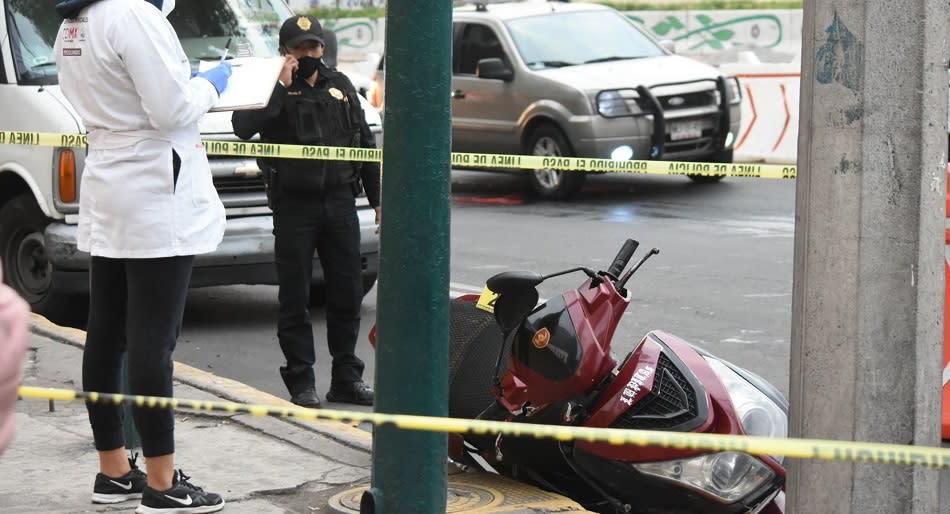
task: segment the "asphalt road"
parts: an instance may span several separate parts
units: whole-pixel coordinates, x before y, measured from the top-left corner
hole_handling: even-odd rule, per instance
[[[731,178],[714,185],[696,185],[684,177],[609,175],[591,177],[582,193],[569,202],[535,201],[525,195],[526,181],[508,173],[457,171],[453,173],[451,225],[451,275],[449,289],[454,294],[480,291],[486,278],[503,270],[524,269],[548,273],[580,265],[605,269],[625,239],[634,238],[642,244],[634,260],[654,246],[661,252],[648,261],[628,284],[634,299],[615,335],[613,349],[622,358],[649,330],[658,329],[675,334],[763,376],[787,394],[788,381],[795,182]],[[183,331],[175,359],[286,398],[286,392],[277,371],[283,360],[276,340],[277,288],[270,286],[232,286],[193,290],[189,295]],[[372,382],[376,362],[366,336],[377,315],[375,288],[364,298],[358,354],[367,362],[366,377]],[[312,314],[317,340],[319,393],[329,387],[329,359],[324,340],[325,328],[323,311],[315,308]],[[541,284],[542,299],[579,285],[584,276],[576,274]]]

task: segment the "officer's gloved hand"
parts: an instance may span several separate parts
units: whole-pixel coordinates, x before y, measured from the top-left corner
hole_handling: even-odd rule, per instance
[[[200,72],[195,76],[208,80],[216,89],[219,95],[224,91],[227,86],[228,79],[232,73],[232,66],[230,62],[225,61],[219,65],[203,72]]]

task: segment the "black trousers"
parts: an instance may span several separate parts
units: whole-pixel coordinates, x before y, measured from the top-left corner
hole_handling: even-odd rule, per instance
[[[181,327],[186,296],[192,270],[193,256],[149,259],[114,259],[92,256],[90,268],[90,307],[82,368],[83,390],[113,393],[120,392],[121,357],[127,351],[129,388],[130,394],[170,397],[172,393],[173,360],[172,356]],[[171,410],[132,407],[133,421],[142,441],[142,452],[146,458],[174,453],[174,414]],[[106,451],[124,447],[122,407],[111,403],[88,403],[87,408],[97,450]]]
[[[331,385],[341,385],[361,381],[364,364],[354,353],[359,332],[362,289],[359,223],[352,188],[348,185],[320,192],[297,195],[282,193],[275,207],[274,220],[275,251],[279,290],[278,340],[287,363],[279,371],[291,395],[315,385],[314,365],[315,361],[314,337],[308,308],[312,279],[314,251],[318,255],[326,282],[327,300],[326,308],[327,342],[332,361]]]

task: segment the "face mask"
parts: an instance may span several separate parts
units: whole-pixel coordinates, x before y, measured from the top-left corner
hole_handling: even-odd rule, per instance
[[[310,56],[306,56],[298,59],[298,69],[297,71],[298,77],[305,79],[311,77],[321,66],[321,60]]]

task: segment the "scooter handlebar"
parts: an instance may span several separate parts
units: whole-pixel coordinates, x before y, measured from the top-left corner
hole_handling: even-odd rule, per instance
[[[619,277],[621,273],[626,266],[636,250],[639,244],[638,241],[631,239],[627,239],[614,259],[612,263],[606,272],[608,274],[615,280]]]

